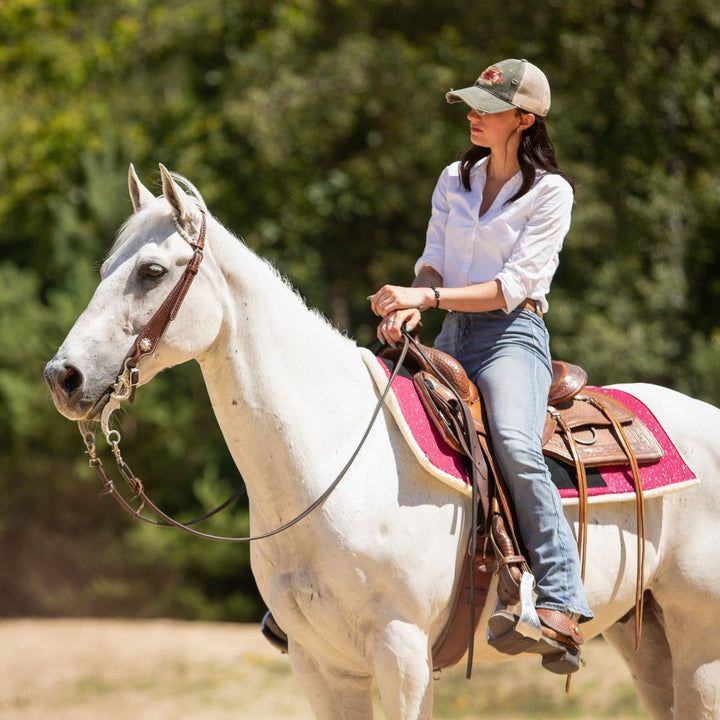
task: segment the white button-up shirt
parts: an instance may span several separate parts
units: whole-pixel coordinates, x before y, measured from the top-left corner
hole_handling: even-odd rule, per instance
[[[471,172],[471,192],[466,191],[461,183],[459,162],[453,163],[442,172],[432,196],[432,212],[428,227],[424,252],[415,265],[415,274],[426,264],[441,274],[444,287],[459,287],[495,280],[500,281],[506,305],[505,310],[509,313],[527,298],[538,300],[544,313],[548,310],[547,294],[558,263],[560,250],[570,226],[573,194],[570,184],[560,175],[538,171],[535,183],[525,195],[511,203],[506,202],[519,190],[522,179],[520,171],[503,186],[489,209],[480,218],[479,214],[486,178],[487,157],[475,164]]]

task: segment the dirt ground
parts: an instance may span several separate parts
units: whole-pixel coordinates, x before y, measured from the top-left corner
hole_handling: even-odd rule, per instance
[[[305,720],[313,717],[300,689],[290,674],[288,661],[263,639],[257,626],[173,621],[115,621],[74,619],[70,620],[0,620],[0,717],[4,720],[247,720]],[[478,667],[470,681],[464,680],[464,666],[445,672],[435,686],[436,718],[488,718],[508,720],[559,718],[631,720],[647,717],[639,708],[627,674],[603,642],[592,641],[585,652],[589,664],[576,678],[569,697],[564,692],[564,679],[541,670],[536,658],[529,657],[487,668]]]

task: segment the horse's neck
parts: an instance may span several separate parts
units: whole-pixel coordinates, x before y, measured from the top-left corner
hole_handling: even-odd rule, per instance
[[[215,413],[231,452],[249,487],[280,482],[286,477],[302,483],[311,494],[315,492],[313,482],[326,486],[328,469],[342,463],[328,462],[358,438],[355,430],[370,414],[374,400],[369,378],[355,345],[305,306],[298,296],[267,265],[235,239],[227,238],[222,244],[222,269],[226,282],[226,324],[217,342],[200,362]]]

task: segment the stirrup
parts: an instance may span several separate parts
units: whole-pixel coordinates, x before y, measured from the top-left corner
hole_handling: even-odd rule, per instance
[[[286,634],[280,627],[275,620],[269,609],[264,616],[261,623],[261,631],[265,638],[277,649],[284,654],[288,654],[288,638]]]
[[[501,610],[492,614],[489,620],[489,631],[488,644],[500,652],[511,655],[518,655],[524,653],[538,654],[542,656],[542,664],[544,668],[556,674],[568,675],[577,671],[584,662],[580,652],[579,646],[582,642],[582,635],[578,634],[578,642],[572,642],[568,636],[563,637],[564,643],[555,638],[560,634],[544,622],[542,616],[543,631],[539,640],[523,636],[516,629],[518,618],[511,611]]]

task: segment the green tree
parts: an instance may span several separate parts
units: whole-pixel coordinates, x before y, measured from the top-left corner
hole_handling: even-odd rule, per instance
[[[720,221],[719,156],[714,117],[720,86],[720,57],[716,51],[720,11],[711,0],[612,0],[506,4],[501,12],[457,0],[367,0],[361,4],[338,0],[203,0],[96,0],[4,0],[0,5],[0,284],[0,425],[6,442],[0,455],[0,537],[5,547],[0,612],[175,615],[214,618],[251,618],[260,612],[244,549],[206,544],[153,528],[133,525],[99,493],[75,429],[54,412],[42,382],[42,369],[91,295],[100,262],[130,207],[125,182],[131,160],[144,179],[156,177],[158,161],[186,175],[200,188],[214,214],[290,277],[305,297],[363,344],[372,338],[374,322],[364,296],[384,282],[407,282],[422,246],[435,177],[468,143],[464,108],[445,105],[444,91],[470,83],[489,62],[505,57],[528,57],[546,70],[554,91],[549,125],[562,166],[578,180],[577,205],[550,298],[549,323],[555,355],[585,365],[593,383],[652,380],[720,404],[720,248],[715,238]],[[240,482],[213,420],[199,373],[193,364],[165,374],[143,389],[124,423],[123,451],[160,503],[185,517],[220,500]],[[248,528],[243,504],[215,522],[222,533],[241,534]],[[426,312],[424,338],[432,338],[442,314]],[[207,428],[189,454],[187,441],[193,427]]]

